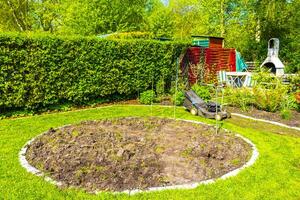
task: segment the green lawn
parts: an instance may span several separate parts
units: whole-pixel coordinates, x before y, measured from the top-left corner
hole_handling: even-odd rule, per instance
[[[33,137],[45,131],[51,127],[58,127],[67,124],[75,123],[84,120],[108,118],[123,116],[160,116],[173,117],[173,108],[154,106],[151,110],[151,107],[137,106],[114,106],[93,109],[43,115],[17,119],[6,119],[0,121],[0,199],[260,199],[300,199],[300,133],[297,131],[238,118],[234,118],[223,122],[223,127],[235,131],[248,138],[257,146],[260,156],[254,165],[244,170],[236,176],[225,180],[220,180],[213,184],[207,185],[202,185],[195,189],[189,190],[172,190],[159,192],[143,193],[132,196],[112,194],[108,193],[96,195],[88,194],[82,191],[71,189],[60,189],[38,177],[27,172],[20,165],[18,159],[18,154],[23,145]],[[182,108],[177,108],[176,113],[176,118],[191,119],[211,123],[215,122],[199,117],[192,116]]]

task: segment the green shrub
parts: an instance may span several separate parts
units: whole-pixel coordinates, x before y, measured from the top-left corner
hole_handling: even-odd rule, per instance
[[[160,97],[164,95],[165,93],[165,81],[163,77],[160,77],[160,78],[157,83],[156,86],[156,93],[158,97]]]
[[[284,102],[285,101],[288,90],[288,88],[280,84],[272,88],[264,88],[259,86],[253,88],[253,93],[255,105],[258,109],[267,111],[271,112],[275,112],[279,110],[280,110],[282,102]]]
[[[151,86],[153,81],[154,86],[163,74],[166,85],[171,85],[172,78],[176,71],[176,59],[189,44],[174,42],[163,42],[146,40],[111,40],[101,39],[94,37],[65,37],[45,36],[37,35],[29,36],[18,34],[0,34],[0,110],[19,108],[34,109],[67,102],[75,104],[83,104],[98,99],[106,98],[110,99],[119,96],[125,97],[135,95],[139,92],[144,91]]]
[[[224,99],[226,104],[241,108],[243,111],[247,111],[250,106],[255,106],[256,108],[270,112],[275,112],[280,110],[284,110],[284,111],[292,109],[298,109],[298,105],[295,98],[294,94],[288,94],[288,87],[281,84],[277,85],[272,88],[266,88],[259,85],[252,88],[227,88],[225,91],[225,95]],[[272,86],[267,86],[270,87]]]
[[[253,89],[254,104],[258,109],[267,111],[271,112],[275,112],[279,110],[287,110],[291,108],[291,105],[288,100],[289,92],[291,90],[290,86],[283,85],[282,82],[283,80],[280,78],[275,76],[274,74],[262,71],[261,71],[256,74],[255,73],[254,79],[256,83],[256,85]]]
[[[297,73],[297,74],[290,76],[288,76],[288,80],[290,83],[291,87],[291,91],[294,92],[295,92],[300,89],[300,72]]]
[[[253,81],[257,84],[266,88],[269,86],[273,87],[270,85],[272,84],[276,84],[281,82],[281,80],[273,74],[267,71],[266,72],[264,68],[259,68],[259,70],[261,70],[254,74],[253,79]]]
[[[282,111],[286,110],[290,110],[293,109],[297,111],[299,111],[300,105],[297,101],[296,98],[295,93],[289,93],[291,94],[287,94],[283,96],[283,100],[280,105],[280,107]]]
[[[208,102],[210,99],[211,101],[211,97],[210,88],[208,86],[204,86],[196,84],[192,86],[192,90],[201,98],[205,101]]]
[[[286,119],[287,120],[291,119],[292,115],[291,110],[288,109],[284,109],[280,111],[280,112],[282,119]]]
[[[226,88],[224,96],[225,96],[224,99],[225,103],[229,105],[241,108],[243,111],[247,111],[249,107],[249,106],[254,104],[254,96],[253,92],[251,88]]]
[[[181,106],[183,103],[185,99],[185,95],[184,92],[180,91],[177,91],[177,92],[173,94],[172,99],[172,103],[176,105],[177,106]]]
[[[155,100],[156,96],[154,91],[152,90],[148,90],[142,93],[141,94],[139,100],[140,103],[149,105],[153,103]]]
[[[290,85],[286,85],[282,84],[282,79],[275,76],[269,73],[261,71],[254,75],[254,80],[257,84],[252,88],[227,88],[225,93],[225,97],[226,103],[234,106],[239,107],[243,110],[246,111],[250,105],[252,105],[261,110],[272,112],[281,111],[282,117],[287,119],[289,116],[289,110],[294,109],[299,110],[299,105],[296,100],[294,93],[293,95],[294,88],[297,84],[298,77],[293,75],[293,80]]]
[[[298,101],[297,101],[296,97],[297,93],[299,94],[300,92],[300,90],[297,90],[299,91],[295,93],[291,93],[289,97],[291,102],[291,108],[296,110],[296,111],[300,112],[300,102]]]
[[[110,39],[149,39],[153,38],[153,34],[149,32],[141,32],[138,31],[134,32],[126,32],[110,34],[107,38]]]

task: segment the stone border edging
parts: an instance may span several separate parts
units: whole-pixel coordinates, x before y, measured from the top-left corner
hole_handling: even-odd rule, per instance
[[[262,119],[260,119],[256,118],[241,114],[237,113],[231,113],[231,115],[236,116],[243,118],[249,119],[251,120],[263,122],[268,123],[279,126],[287,128],[296,130],[300,131],[300,128],[299,127],[289,126],[285,124],[279,122],[273,121]]]
[[[210,184],[214,183],[218,180],[223,180],[235,176],[244,169],[253,165],[258,158],[259,157],[259,153],[254,143],[253,143],[248,139],[238,134],[234,135],[241,138],[251,146],[252,150],[252,155],[250,159],[244,165],[225,174],[220,177],[206,180],[198,182],[187,184],[175,185],[169,186],[155,187],[151,187],[145,190],[136,189],[132,190],[127,190],[120,192],[113,192],[113,194],[124,194],[133,195],[138,193],[147,192],[167,190],[180,189],[193,189],[201,185]],[[30,140],[24,145],[19,153],[19,161],[22,167],[26,169],[26,171],[40,177],[44,177],[44,180],[50,183],[58,186],[62,186],[63,184],[62,182],[56,181],[49,177],[48,177],[42,172],[28,163],[26,159],[26,153],[29,145],[31,145],[34,140],[47,132],[43,132]],[[192,120],[176,119],[177,120],[193,123],[198,124],[209,126],[214,126],[206,123]],[[96,194],[104,193],[101,191],[95,191]],[[61,127],[55,129],[60,129],[70,125],[66,125]],[[229,132],[229,130],[225,129],[224,130]]]

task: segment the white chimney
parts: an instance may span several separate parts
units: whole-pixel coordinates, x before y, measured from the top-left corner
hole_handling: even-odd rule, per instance
[[[269,68],[270,68],[272,73],[276,74],[276,76],[280,76],[284,75],[284,66],[282,62],[280,60],[278,56],[279,54],[279,39],[277,38],[271,38],[268,43],[268,55],[267,57],[261,66],[261,67],[265,66]]]

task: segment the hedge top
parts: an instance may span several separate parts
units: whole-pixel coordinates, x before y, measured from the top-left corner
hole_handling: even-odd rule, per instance
[[[78,36],[66,37],[60,37],[45,35],[16,34],[11,33],[9,34],[0,34],[0,108],[6,110],[20,108],[35,109],[65,102],[80,104],[103,97],[112,98],[117,95],[128,96],[136,94],[149,88],[153,81],[155,85],[158,80],[163,77],[167,83],[166,86],[170,85],[175,76],[176,68],[176,60],[180,55],[190,44],[174,41],[163,42],[155,40],[136,40],[102,39],[95,37],[82,37]]]

